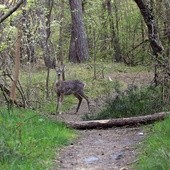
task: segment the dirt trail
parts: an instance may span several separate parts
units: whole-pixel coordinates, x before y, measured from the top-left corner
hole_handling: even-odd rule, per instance
[[[59,155],[56,156],[56,165],[52,170],[121,170],[119,169],[126,170],[131,170],[132,168],[131,166],[136,159],[137,151],[137,146],[142,140],[146,135],[142,127],[134,128],[129,128],[123,127],[125,128],[113,128],[105,130],[99,129],[101,130],[91,130],[77,131],[79,137],[73,143],[59,151]],[[123,73],[112,75],[111,79],[119,78],[117,79],[123,81],[128,84],[132,84],[135,78],[135,85],[148,84],[152,78],[152,74],[141,73],[137,74]],[[84,100],[77,115],[73,114],[76,108],[72,108],[68,113],[64,113],[53,118],[63,121],[76,121],[81,120],[82,115],[87,114],[87,104]],[[91,101],[93,106],[97,105],[95,101]],[[101,102],[100,100],[97,102]]]

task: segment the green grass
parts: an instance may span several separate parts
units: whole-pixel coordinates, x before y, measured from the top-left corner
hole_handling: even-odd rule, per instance
[[[57,149],[58,148],[69,143],[69,141],[75,137],[75,133],[71,130],[67,128],[61,123],[54,122],[46,118],[39,115],[33,111],[29,110],[19,109],[14,109],[10,115],[6,109],[0,108],[0,129],[1,127],[0,136],[0,169],[16,170],[31,170],[31,169],[35,170],[47,169],[52,166],[53,159],[55,158],[55,154]]]
[[[150,132],[150,133],[146,138],[140,149],[141,153],[139,157],[139,161],[134,169],[141,170],[169,170],[170,168],[170,118],[169,118],[162,122],[160,122],[155,124]]]

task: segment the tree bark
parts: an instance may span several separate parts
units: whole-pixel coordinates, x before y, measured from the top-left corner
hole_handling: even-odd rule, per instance
[[[115,28],[113,21],[112,11],[111,0],[106,0],[107,9],[109,17],[109,21],[111,33],[111,44],[115,52],[114,55],[113,60],[115,60],[117,62],[121,62],[122,58],[121,49],[118,37],[116,33]]]
[[[23,38],[23,50],[21,58],[25,56],[27,56],[26,62],[27,61],[33,63],[37,62],[36,61],[35,51],[34,44],[35,46],[34,42],[34,38],[32,34],[31,33],[31,25],[30,27],[31,22],[29,14],[29,10],[23,9],[22,12],[22,22]]]
[[[152,9],[146,4],[145,4],[143,0],[135,0],[135,1],[139,8],[141,13],[148,28],[148,39],[149,37],[151,47],[153,51],[153,54],[157,56],[159,54],[157,53],[162,53],[163,49],[163,47],[159,39],[159,35],[158,34],[156,25],[153,14],[152,13]]]
[[[159,34],[158,33],[156,24],[155,19],[153,15],[152,7],[150,7],[147,3],[142,0],[135,0],[136,3],[139,8],[145,22],[147,26],[148,30],[148,36],[151,48],[152,48],[153,54],[155,57],[154,74],[154,80],[155,86],[159,86],[158,85],[163,83],[162,80],[159,80],[159,77],[162,77],[158,71],[162,69],[162,72],[167,72],[167,69],[164,67],[167,65],[162,58],[163,57],[159,57],[159,54],[162,54],[164,49],[159,38]],[[153,6],[153,2],[155,1],[152,1],[151,4],[151,6]],[[167,75],[163,75],[163,77],[165,76]]]
[[[84,121],[74,122],[65,122],[67,126],[72,128],[81,130],[90,129],[102,128],[102,129],[115,127],[132,126],[139,126],[139,125],[152,123],[156,121],[159,121],[165,119],[168,115],[169,117],[170,113],[166,112],[159,112],[161,113],[156,113],[152,115],[141,116],[137,117],[123,118],[114,119],[102,120]]]
[[[15,51],[15,61],[14,74],[14,78],[11,86],[10,95],[10,99],[13,104],[16,99],[16,90],[17,82],[19,77],[20,63],[20,54],[21,38],[21,32],[20,28],[18,28],[17,37]]]
[[[53,6],[53,0],[44,0],[43,2],[46,6],[45,11],[41,10],[43,9],[38,9],[41,11],[38,11],[38,17],[40,18],[41,26],[39,30],[40,30],[40,39],[41,37],[40,41],[41,47],[43,51],[43,54],[44,62],[47,68],[53,69],[55,66],[55,60],[54,56],[52,59],[51,55],[53,54],[49,52],[51,52],[50,48],[49,41],[51,30],[51,14]]]
[[[69,61],[72,62],[76,63],[80,63],[89,59],[89,51],[88,47],[87,36],[85,30],[84,22],[83,21],[82,4],[82,0],[69,0],[70,8],[71,12],[72,24],[71,37],[69,53]]]
[[[166,19],[165,23],[166,27],[165,30],[165,34],[167,38],[168,42],[168,46],[167,49],[166,54],[169,58],[170,54],[170,4],[167,0],[165,3],[166,12],[165,13]]]
[[[58,59],[59,60],[61,64],[60,64],[64,69],[63,65],[64,67],[64,62],[63,47],[63,28],[64,14],[64,0],[62,0],[61,2],[61,6],[60,21],[59,36],[59,41],[58,45],[59,49],[57,50],[59,50],[58,55],[59,56]],[[62,74],[62,80],[65,80],[65,71],[63,71]]]

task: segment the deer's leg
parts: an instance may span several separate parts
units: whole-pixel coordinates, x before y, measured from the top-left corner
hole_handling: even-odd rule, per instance
[[[60,97],[59,104],[59,109],[58,107],[59,111],[59,114],[62,114],[62,103],[64,98],[64,94],[62,93]]]
[[[57,104],[56,109],[56,113],[58,113],[59,106],[60,100],[60,95],[57,95]]]
[[[80,95],[76,94],[73,95],[79,100],[79,101],[78,105],[76,109],[76,113],[77,113],[80,107],[82,101],[82,97]]]
[[[90,103],[88,97],[83,93],[85,92],[81,92],[80,95],[80,96],[86,100],[88,107],[89,112],[90,110]]]
[[[58,95],[57,98],[57,102],[56,113],[62,114],[62,109],[61,109],[64,96],[63,92],[62,94]]]

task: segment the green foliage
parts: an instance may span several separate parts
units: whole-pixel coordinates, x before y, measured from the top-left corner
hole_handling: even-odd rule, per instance
[[[103,110],[100,111],[97,115],[89,116],[86,115],[86,119],[103,119],[112,118],[127,117],[134,116],[151,114],[165,110],[168,108],[168,104],[164,103],[162,99],[162,94],[160,88],[156,88],[150,87],[148,88],[143,88],[135,90],[131,90],[126,93],[128,94],[124,93],[119,95],[115,98],[109,98],[106,102],[106,104]]]
[[[46,118],[38,115],[38,114],[30,110],[18,109],[14,109],[12,113],[8,114],[7,110],[0,108],[0,129],[1,127],[0,136],[0,169],[23,170],[23,169],[27,170],[34,169],[48,169],[52,164],[52,158],[54,157],[56,148],[60,147],[63,145],[65,145],[75,136],[73,132],[65,127],[62,123],[53,122]]]
[[[166,170],[170,169],[170,118],[169,118],[164,121],[159,123],[156,123],[148,136],[149,137],[146,137],[145,141],[141,146],[140,151],[141,149],[141,153],[139,157],[139,161],[135,168],[135,169],[142,170]]]

